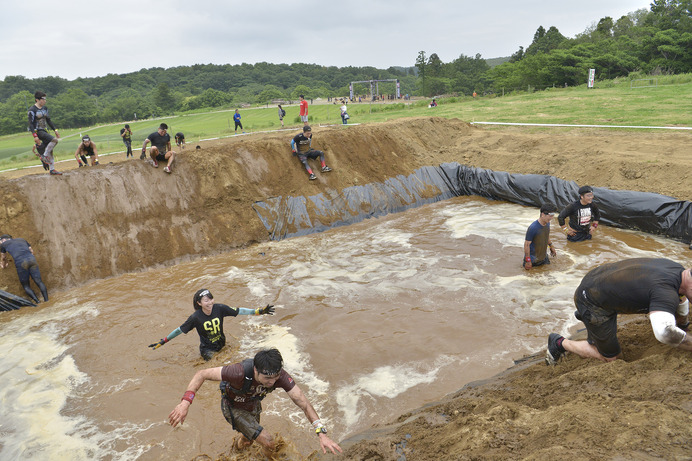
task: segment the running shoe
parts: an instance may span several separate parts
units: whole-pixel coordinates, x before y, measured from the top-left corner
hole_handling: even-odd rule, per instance
[[[56,170],[50,170],[50,175],[62,175],[62,173]]]
[[[144,160],[146,157],[146,155],[143,151],[140,156],[140,160]]]
[[[315,180],[316,178],[317,177],[313,174],[310,174],[309,179],[310,180]]]
[[[94,165],[99,165],[99,163],[100,162],[96,161],[95,160]]]
[[[158,168],[158,162],[156,160],[152,160],[152,164],[154,168]]]
[[[322,167],[321,171],[324,172],[329,172],[333,170],[329,167],[325,165],[326,166]]]
[[[171,172],[170,168],[167,166],[165,167],[164,167],[163,171],[170,174]]]
[[[560,351],[560,347],[558,345],[558,339],[563,338],[561,335],[554,333],[549,333],[548,346],[545,360],[547,365],[556,365],[557,362],[564,353],[564,351]]]

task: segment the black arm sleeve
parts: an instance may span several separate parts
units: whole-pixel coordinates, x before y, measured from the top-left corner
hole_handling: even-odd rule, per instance
[[[572,214],[573,210],[573,203],[571,203],[562,210],[558,216],[558,222],[560,226],[564,226],[566,217],[570,216]]]

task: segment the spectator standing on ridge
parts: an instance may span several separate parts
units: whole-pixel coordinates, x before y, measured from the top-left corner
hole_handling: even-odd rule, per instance
[[[342,121],[343,124],[347,124],[348,119],[350,118],[347,113],[347,104],[344,100],[340,108],[341,115]]]
[[[226,343],[226,339],[223,329],[223,318],[228,316],[249,315],[274,315],[274,305],[268,305],[264,308],[253,309],[243,308],[233,308],[223,304],[217,304],[213,302],[213,296],[208,289],[200,289],[193,295],[193,306],[195,311],[184,323],[158,342],[148,346],[155,350],[182,333],[186,334],[194,328],[200,337],[200,353],[204,360],[210,360],[214,354],[222,349]]]
[[[530,225],[526,233],[524,245],[524,257],[523,264],[525,269],[529,270],[534,266],[538,266],[551,263],[547,253],[548,246],[550,249],[550,254],[553,258],[557,255],[550,237],[550,222],[554,215],[556,210],[555,206],[551,204],[543,204],[540,209],[540,213],[539,218]]]
[[[11,235],[5,234],[0,237],[0,267],[3,269],[8,266],[7,253],[13,258],[19,279],[25,291],[35,303],[39,303],[38,298],[30,286],[30,279],[33,279],[35,283],[41,291],[44,301],[48,301],[48,296],[47,289],[42,281],[40,271],[31,245],[24,239],[18,238],[14,239]]]
[[[566,233],[568,241],[575,242],[591,239],[593,231],[597,228],[600,217],[600,213],[597,206],[593,202],[594,198],[593,189],[589,186],[581,186],[578,191],[580,198],[563,209],[558,216],[558,222],[564,232]],[[569,227],[565,223],[565,218],[569,218]]]
[[[286,114],[285,110],[282,107],[280,103],[278,106],[278,114],[282,129],[284,126],[284,124],[283,120]]]
[[[692,340],[686,332],[688,327],[689,299],[692,294],[692,271],[671,260],[650,258],[634,258],[601,265],[588,272],[575,292],[576,318],[584,323],[588,333],[587,340],[574,341],[555,333],[549,334],[546,361],[547,365],[554,365],[567,350],[584,358],[592,358],[605,362],[615,361],[621,354],[621,348],[617,336],[617,314],[648,314],[655,338],[662,343],[688,351],[692,351]]]
[[[242,133],[245,133],[241,122],[241,116],[238,109],[236,109],[233,118],[235,125],[235,132],[237,135],[237,130],[240,126]]]
[[[283,360],[279,351],[273,348],[259,351],[252,359],[247,359],[242,362],[224,366],[200,370],[196,372],[181,400],[169,415],[169,422],[173,427],[184,422],[194,398],[205,381],[220,381],[222,413],[234,430],[241,433],[240,438],[233,440],[233,448],[239,451],[246,449],[256,441],[262,446],[263,454],[269,459],[277,459],[273,456],[276,444],[270,432],[260,425],[262,409],[261,401],[270,393],[279,388],[283,389],[296,406],[302,410],[312,426],[311,431],[316,433],[324,454],[328,449],[334,454],[342,451],[338,444],[327,437],[327,431],[314,408],[292,378],[283,368]]]
[[[164,123],[161,124],[156,132],[150,134],[145,140],[143,144],[141,158],[142,159],[146,158],[146,148],[148,143],[151,142],[152,146],[150,149],[150,156],[152,160],[152,165],[156,168],[158,168],[158,161],[167,161],[167,164],[164,168],[164,172],[171,173],[171,167],[174,161],[176,153],[171,150],[170,136],[167,132],[168,126]]]
[[[304,95],[300,95],[300,107],[299,105],[300,110],[299,114],[302,122],[305,124],[303,125],[308,125],[308,103],[305,99]]]
[[[52,175],[62,175],[59,171],[55,170],[53,151],[60,137],[58,131],[50,118],[48,110],[45,106],[46,102],[46,93],[39,91],[35,93],[35,103],[28,111],[28,117],[29,129],[33,136],[36,146],[42,143],[45,147],[45,150],[41,157],[42,161],[49,165],[49,173]],[[47,131],[48,126],[55,131],[55,137],[51,136]]]
[[[92,157],[91,166],[99,165],[97,150],[95,143],[91,141],[89,135],[85,135],[82,137],[82,141],[79,145],[75,153],[75,157],[78,162],[80,168],[88,165],[87,157]]]
[[[131,145],[132,139],[132,132],[128,123],[125,127],[120,130],[120,134],[124,144],[125,144],[127,150],[126,154],[126,158],[133,156],[133,153]]]
[[[302,132],[295,136],[291,141],[292,152],[297,156],[308,172],[310,181],[317,179],[307,161],[308,158],[313,159],[319,157],[320,159],[322,172],[330,172],[331,168],[326,165],[325,160],[325,155],[323,151],[316,150],[311,148],[312,136],[311,126],[305,125],[303,128]]]

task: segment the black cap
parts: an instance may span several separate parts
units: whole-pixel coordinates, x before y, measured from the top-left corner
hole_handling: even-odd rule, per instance
[[[311,133],[311,127],[309,125],[305,125],[303,128],[303,132],[307,132],[310,131]]]
[[[586,186],[586,185],[579,188],[578,193],[581,197],[582,196],[588,193],[592,193],[593,191],[593,190],[591,186]]]
[[[4,234],[0,236],[0,240],[5,239],[12,239],[12,236],[8,234]]]

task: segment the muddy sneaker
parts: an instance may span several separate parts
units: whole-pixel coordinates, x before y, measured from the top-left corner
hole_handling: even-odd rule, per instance
[[[62,175],[62,173],[56,170],[50,170],[50,175]]]
[[[309,179],[310,180],[315,180],[316,178],[317,177],[313,174],[310,174]]]
[[[165,167],[164,167],[163,171],[170,174],[171,172],[170,168],[167,166]]]
[[[156,160],[152,160],[152,164],[154,168],[158,168],[158,162]]]
[[[100,162],[96,161],[94,162],[94,166],[97,165],[99,165],[99,163]]]
[[[146,157],[146,156],[145,152],[142,152],[140,156],[140,160],[144,160]]]
[[[322,167],[321,171],[324,172],[329,172],[333,170],[329,167],[327,166],[323,166],[325,167]]]
[[[548,346],[545,360],[547,365],[556,365],[557,362],[564,353],[564,349],[558,345],[558,341],[565,338],[555,333],[549,333]]]

